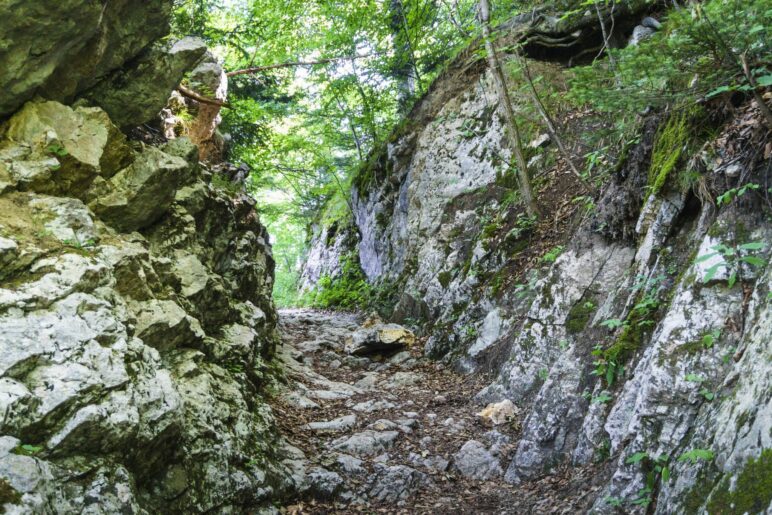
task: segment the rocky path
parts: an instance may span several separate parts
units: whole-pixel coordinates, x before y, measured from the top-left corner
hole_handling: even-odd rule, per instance
[[[285,513],[577,513],[585,511],[595,489],[592,470],[585,469],[572,477],[560,473],[540,482],[514,486],[503,481],[503,475],[517,441],[520,422],[516,416],[494,427],[475,415],[481,408],[473,403],[473,395],[483,386],[478,378],[463,377],[421,356],[421,340],[407,350],[364,357],[347,354],[345,344],[363,320],[354,315],[303,310],[282,311],[280,328],[285,342],[280,353],[291,380],[280,396],[276,412],[282,429],[298,449],[295,465],[303,493]]]

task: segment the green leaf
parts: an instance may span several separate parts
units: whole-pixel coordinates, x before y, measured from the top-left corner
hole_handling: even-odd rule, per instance
[[[719,264],[714,265],[707,269],[705,274],[704,281],[704,282],[708,283],[707,282],[711,281],[718,271],[720,267],[725,266],[727,266],[723,263],[719,263]]]
[[[608,328],[613,329],[617,328],[623,325],[623,321],[619,319],[610,319],[600,323],[600,325]]]
[[[669,481],[670,475],[669,467],[665,466],[662,469],[661,474],[661,478],[662,482],[666,483]]]
[[[681,455],[678,459],[679,462],[683,462],[688,461],[694,464],[701,460],[706,461],[711,461],[714,459],[714,455],[713,451],[706,449],[702,449],[698,448],[686,452]]]
[[[626,465],[627,464],[635,464],[640,462],[649,455],[645,452],[636,452],[625,460]]]
[[[701,263],[706,261],[716,256],[721,255],[717,252],[713,252],[705,255],[700,256],[696,258],[695,263]]]
[[[704,381],[704,378],[698,375],[691,373],[690,373],[686,375],[685,380],[691,382],[695,382],[700,383]]]
[[[709,99],[713,97],[727,92],[733,91],[737,88],[733,86],[721,86],[717,88],[716,88],[708,93],[705,97]]]
[[[730,275],[728,279],[728,284],[729,288],[732,288],[736,282],[737,278],[737,274],[736,271],[733,271]]]
[[[764,266],[765,265],[765,261],[764,260],[754,256],[745,256],[741,258],[739,260],[747,263],[753,266],[760,267]]]
[[[747,243],[740,245],[739,244],[739,249],[746,250],[760,250],[764,248],[765,244],[762,242],[749,242],[751,243]]]
[[[756,78],[756,81],[759,86],[764,87],[772,86],[772,74],[762,76]]]

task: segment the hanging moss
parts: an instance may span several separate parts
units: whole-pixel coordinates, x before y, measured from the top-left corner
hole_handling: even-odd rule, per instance
[[[688,148],[693,137],[694,121],[700,113],[699,108],[680,110],[670,116],[667,122],[657,133],[652,152],[648,183],[649,193],[655,195],[659,193],[676,167],[682,162],[682,158],[686,156]]]
[[[734,488],[730,490],[731,476],[727,475],[720,482],[717,489],[711,497],[707,507],[708,513],[732,514],[755,513],[762,513],[768,508],[772,499],[772,449],[765,449],[758,458],[749,460],[737,477]]]

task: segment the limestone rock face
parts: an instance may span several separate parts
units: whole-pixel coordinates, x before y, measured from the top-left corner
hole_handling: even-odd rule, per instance
[[[154,148],[149,148],[130,166],[119,172],[101,187],[110,193],[98,196],[93,203],[94,211],[109,224],[118,229],[127,232],[143,228],[153,223],[170,208],[177,190],[185,179],[192,174],[190,164],[180,157],[172,156]]]
[[[170,93],[180,82],[185,72],[192,68],[206,52],[206,46],[202,40],[188,37],[181,40],[154,44],[136,58],[128,69],[115,73],[84,94],[87,100],[103,108],[119,127],[128,129],[153,119],[165,105]]]
[[[667,461],[671,478],[656,485],[656,513],[719,512],[748,492],[751,476],[769,465],[770,441],[770,258],[772,234],[768,204],[750,196],[719,208],[695,191],[685,192],[673,176],[656,195],[647,194],[651,156],[662,117],[648,116],[637,143],[586,215],[562,228],[560,247],[554,255],[546,248],[529,263],[510,264],[539,242],[519,211],[511,209],[496,156],[509,157],[488,73],[469,62],[450,67],[412,111],[410,123],[396,134],[354,182],[352,218],[314,228],[303,280],[309,289],[323,276],[335,276],[343,260],[358,257],[365,276],[382,290],[394,291],[394,320],[412,319],[430,333],[424,352],[467,374],[494,369],[497,377],[475,397],[481,406],[510,403],[522,413],[521,431],[512,456],[500,465],[504,480],[514,483],[541,478],[567,466],[609,461],[592,512],[613,513],[617,509],[603,499],[620,499],[629,511],[646,502],[646,467],[626,460],[637,453]],[[684,157],[683,175],[688,160],[706,163],[699,180],[718,185],[713,194],[751,182],[760,186],[771,181],[769,168],[749,155],[764,150],[764,123],[752,104],[743,105],[733,119],[716,128],[717,137],[703,142],[710,152]],[[560,168],[538,169],[559,157],[553,144],[534,150],[533,174],[563,173]],[[466,450],[474,463],[488,463],[482,445],[470,444]],[[770,499],[766,494],[749,512],[768,510]],[[735,145],[751,146],[749,154],[734,154]],[[687,459],[695,449],[711,459]],[[564,203],[577,202],[579,192],[571,192]],[[647,21],[641,28],[653,31],[657,24]],[[374,333],[361,332],[357,338],[365,340]]]
[[[4,93],[0,99],[0,117],[11,114],[36,94],[53,100],[70,101],[80,93],[93,87],[126,62],[134,58],[152,43],[168,33],[172,0],[151,0],[138,3],[130,0],[121,0],[104,3],[82,0],[65,0],[46,4],[16,0],[8,0],[3,3],[3,15],[0,25],[0,87]]]
[[[83,197],[88,188],[97,176],[109,178],[130,162],[130,151],[125,137],[112,123],[105,113],[99,109],[79,107],[74,110],[57,102],[29,102],[8,121],[5,131],[7,139],[0,145],[0,182],[5,178],[6,189],[13,187],[23,190]]]
[[[9,120],[2,131],[0,174],[7,179],[0,195],[0,411],[0,476],[18,495],[19,503],[9,508],[15,513],[80,513],[96,507],[103,513],[241,511],[272,502],[295,485],[291,471],[282,464],[286,449],[275,430],[272,413],[260,394],[275,344],[275,312],[270,298],[273,281],[273,260],[264,227],[260,224],[252,200],[216,189],[209,181],[210,174],[199,168],[196,148],[184,139],[159,148],[130,149],[105,112],[96,108],[72,108],[51,101],[30,103]],[[35,161],[61,163],[46,176],[29,175]]]

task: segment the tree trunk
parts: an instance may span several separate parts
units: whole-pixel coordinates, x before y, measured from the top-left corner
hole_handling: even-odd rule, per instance
[[[415,94],[415,82],[412,76],[413,71],[412,56],[409,40],[405,31],[403,6],[401,0],[390,0],[389,6],[390,18],[390,29],[392,34],[394,49],[394,58],[392,68],[392,72],[397,84],[399,112],[404,113],[409,105],[410,101]]]
[[[540,212],[534,196],[524,155],[520,131],[516,121],[512,104],[506,84],[505,78],[493,42],[490,26],[490,8],[488,0],[479,0],[480,16],[483,35],[489,66],[493,75],[499,101],[504,110],[507,133],[516,161],[519,186],[529,216],[540,216]]]

